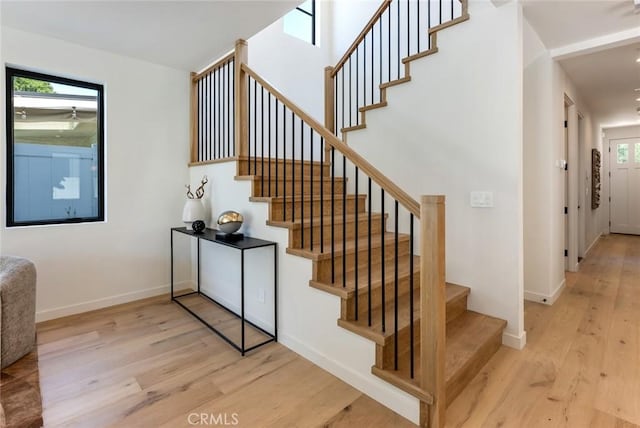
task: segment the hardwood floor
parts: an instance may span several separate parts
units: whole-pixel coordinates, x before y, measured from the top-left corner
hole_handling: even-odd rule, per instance
[[[279,344],[271,344],[250,353],[245,358],[176,305],[164,297],[150,299],[40,324],[38,328],[38,365],[44,423],[45,427],[187,427],[197,425],[212,425],[237,422],[239,427],[281,427],[414,426],[406,420],[335,377]],[[39,416],[32,402],[23,401],[18,407]],[[14,407],[7,407],[9,390],[0,392],[0,401],[9,413]],[[25,427],[16,416],[1,426]]]
[[[225,418],[231,423],[235,415],[240,427],[408,427],[414,425],[279,344],[270,344],[244,358],[175,305],[157,298],[39,324],[38,364],[45,426],[59,427],[187,427],[198,418]],[[585,259],[578,274],[567,274],[567,288],[553,307],[527,302],[525,319],[529,344],[522,352],[502,347],[447,410],[447,427],[610,427],[623,428],[640,426],[640,241],[640,237],[613,235],[603,237]],[[37,385],[37,371],[33,372],[35,358],[22,360],[11,372],[4,371],[0,388],[0,401],[5,413],[0,412],[0,426],[26,427],[26,409],[38,411],[37,405],[27,397]],[[7,386],[21,377],[30,387],[21,395]]]
[[[610,235],[602,238],[583,261],[579,273],[567,273],[567,287],[552,307],[530,302],[525,303],[525,323],[528,339],[527,347],[521,352],[503,346],[455,401],[449,407],[447,413],[447,426],[454,427],[637,427],[640,423],[640,240],[638,236]]]

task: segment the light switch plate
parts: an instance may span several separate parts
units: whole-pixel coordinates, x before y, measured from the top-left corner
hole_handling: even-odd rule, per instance
[[[493,192],[489,191],[472,191],[470,195],[470,203],[471,207],[484,208],[489,208],[494,206],[493,197]]]

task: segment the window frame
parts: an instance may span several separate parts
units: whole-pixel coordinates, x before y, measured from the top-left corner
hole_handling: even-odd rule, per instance
[[[296,6],[294,10],[289,13],[296,11],[305,15],[311,18],[311,45],[315,46],[317,45],[316,32],[316,11],[317,13],[316,4],[316,0],[311,0],[311,12],[308,11],[298,6]]]
[[[10,66],[5,66],[6,97],[6,131],[7,135],[6,148],[6,228],[13,227],[86,223],[105,222],[105,157],[104,96],[104,85],[96,83],[67,78]],[[15,203],[14,205],[15,187],[14,173],[15,169],[14,160],[14,104],[13,100],[14,94],[13,77],[22,77],[89,89],[97,91],[97,110],[96,114],[97,126],[97,146],[98,159],[97,166],[98,190],[97,195],[98,215],[89,217],[76,217],[64,219],[56,219],[21,221],[16,221],[14,215]]]

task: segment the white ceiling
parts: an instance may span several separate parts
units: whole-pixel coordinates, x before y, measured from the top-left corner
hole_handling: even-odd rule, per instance
[[[640,93],[633,90],[640,87],[640,63],[635,62],[640,55],[640,43],[636,43],[593,53],[561,60],[560,64],[570,77],[589,106],[605,125],[613,125],[621,123],[633,123],[638,122],[639,117],[636,110],[640,103],[634,100],[640,97]]]
[[[301,0],[273,0],[145,1],[86,1],[23,1],[0,0],[2,24],[19,29],[55,38],[184,70],[197,71],[232,49],[237,38],[247,39],[279,18],[298,4]]]
[[[524,15],[530,23],[536,30],[547,48],[552,49],[601,36],[619,32],[640,26],[640,14],[635,14],[633,0],[523,0]]]
[[[566,55],[559,62],[576,86],[580,94],[599,121],[605,125],[609,125],[637,123],[639,117],[636,110],[640,103],[634,100],[640,97],[640,93],[633,90],[640,87],[640,64],[634,61],[640,56],[640,44],[637,39],[618,40],[615,44],[603,45],[599,42],[609,35],[635,29],[640,29],[640,14],[635,14],[633,0],[523,0],[524,13],[527,20],[537,32],[547,49],[552,50],[572,45],[579,46],[587,41],[594,42],[589,50]]]

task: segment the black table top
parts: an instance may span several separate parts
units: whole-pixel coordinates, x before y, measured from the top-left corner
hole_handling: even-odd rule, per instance
[[[276,245],[276,242],[259,239],[246,236],[242,239],[236,240],[229,240],[221,239],[215,235],[220,232],[215,229],[206,228],[202,233],[197,234],[193,230],[189,230],[185,227],[179,227],[173,228],[171,230],[202,239],[237,249],[243,250],[268,246]]]

